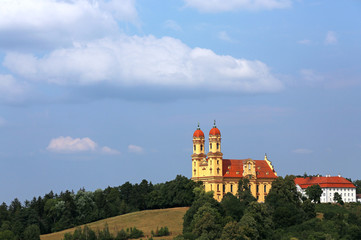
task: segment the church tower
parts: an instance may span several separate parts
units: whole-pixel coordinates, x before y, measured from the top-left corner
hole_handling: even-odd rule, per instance
[[[208,161],[210,168],[210,175],[216,177],[221,177],[223,176],[222,169],[222,163],[223,155],[221,151],[221,135],[220,130],[216,127],[216,123],[214,120],[214,125],[212,129],[210,130],[209,135],[209,146]]]
[[[198,126],[196,130],[193,135],[193,145],[192,164],[192,178],[196,178],[200,177],[199,167],[202,162],[203,161],[204,161],[206,157],[204,147],[205,149],[205,139],[203,131],[200,128],[198,123]]]

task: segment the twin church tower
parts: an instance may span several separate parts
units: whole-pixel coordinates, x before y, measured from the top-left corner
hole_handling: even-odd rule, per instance
[[[240,159],[223,159],[223,154],[221,151],[221,135],[220,131],[216,126],[216,122],[209,133],[209,150],[208,154],[205,154],[205,136],[202,130],[200,129],[199,124],[193,135],[192,173],[192,180],[197,181],[202,181],[206,191],[213,191],[215,200],[221,201],[224,195],[229,192],[233,194],[237,193],[239,179],[247,177],[250,181],[250,187],[252,195],[260,202],[264,202],[265,199],[271,187],[272,181],[277,178],[277,174],[274,169],[270,161],[265,156],[264,160]]]

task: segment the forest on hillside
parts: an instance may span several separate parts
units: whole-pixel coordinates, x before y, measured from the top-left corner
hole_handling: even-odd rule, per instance
[[[39,239],[39,235],[54,232],[99,220],[131,212],[149,209],[155,209],[190,206],[194,200],[195,195],[192,190],[197,186],[199,186],[203,183],[197,183],[183,176],[178,175],[174,180],[163,183],[153,184],[144,179],[141,183],[132,184],[127,182],[120,186],[114,187],[108,187],[104,190],[98,189],[93,192],[81,189],[75,193],[72,191],[66,191],[56,195],[52,191],[43,197],[34,198],[30,201],[26,201],[23,205],[18,199],[14,199],[8,207],[4,202],[0,206],[0,240],[17,240],[24,239],[28,240]]]
[[[191,206],[184,218],[184,234],[176,239],[288,239],[292,236],[298,239],[361,239],[361,204],[353,203],[341,205],[327,204],[317,204],[314,194],[309,196],[313,201],[301,198],[294,185],[293,176],[281,177],[274,182],[264,204],[257,203],[247,187],[246,180],[240,182],[237,195],[227,194],[220,203],[213,199],[211,192],[204,193],[201,182],[196,183],[188,178],[179,175],[174,180],[154,185],[146,180],[136,184],[127,182],[120,186],[107,188],[103,190],[87,191],[81,188],[78,192],[66,191],[56,195],[52,191],[42,197],[35,198],[22,204],[18,199],[14,199],[8,207],[4,202],[0,206],[0,240],[39,240],[39,235],[54,232],[114,216],[141,210]],[[361,193],[361,180],[353,181],[357,188],[357,193]],[[315,212],[320,213],[317,218]]]

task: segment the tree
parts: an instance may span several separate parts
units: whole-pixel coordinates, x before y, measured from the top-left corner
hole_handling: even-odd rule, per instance
[[[242,178],[241,180],[240,178],[238,185],[238,189],[237,193],[238,197],[241,201],[244,201],[247,206],[250,202],[257,200],[253,197],[253,196],[250,190],[249,185],[249,179],[247,178]]]
[[[316,203],[320,203],[320,198],[323,192],[323,191],[319,185],[312,185],[306,188],[306,193],[309,199],[314,202]]]
[[[230,193],[227,193],[223,198],[221,202],[221,206],[222,206],[227,216],[234,218],[232,219],[238,222],[241,218],[242,217],[246,207],[241,202],[237,197]]]
[[[342,196],[337,192],[335,193],[334,194],[333,200],[338,203],[342,205],[344,204],[343,199],[342,201]]]
[[[353,182],[353,183],[356,187],[356,194],[361,194],[361,180],[356,180],[354,181]]]
[[[31,225],[27,227],[26,228],[24,232],[24,239],[29,240],[40,240],[40,230],[38,226],[34,224],[32,225]]]
[[[194,188],[195,200],[184,216],[183,229],[183,231],[184,235],[192,232],[192,228],[191,223],[192,222],[195,215],[201,207],[208,203],[215,209],[223,215],[224,215],[224,211],[219,202],[214,199],[213,196],[213,192],[205,192],[203,186],[199,187]]]
[[[241,236],[242,231],[239,224],[237,222],[233,221],[226,224],[223,229],[222,234],[220,239],[225,240],[238,240],[242,239]]]
[[[212,207],[210,203],[207,203],[200,207],[195,215],[191,224],[192,230],[192,232],[195,236],[204,238],[205,239],[216,239],[220,237],[220,235],[222,228],[221,222],[222,222],[220,213],[214,208]]]
[[[288,174],[285,178],[279,177],[273,181],[271,190],[270,191],[266,198],[266,203],[270,206],[273,211],[273,221],[277,227],[286,227],[297,224],[301,223],[305,218],[305,214],[301,207],[300,193],[298,192],[294,182],[294,176],[288,176]]]

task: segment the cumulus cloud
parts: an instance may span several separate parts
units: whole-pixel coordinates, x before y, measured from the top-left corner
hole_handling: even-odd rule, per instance
[[[325,41],[324,41],[326,45],[333,45],[337,43],[338,41],[337,37],[335,32],[331,31],[328,31],[325,38]]]
[[[143,153],[144,151],[145,150],[141,147],[136,145],[128,145],[128,151],[132,153],[136,153],[140,154],[138,153]]]
[[[2,0],[0,3],[0,35],[7,37],[5,38],[0,38],[0,47],[13,48],[38,45],[42,47],[47,45],[70,44],[74,39],[81,40],[85,40],[99,38],[105,35],[111,36],[119,32],[117,20],[137,22],[137,12],[135,8],[134,0],[70,0],[65,1],[61,0]]]
[[[1,75],[0,73],[0,102],[18,102],[22,100],[26,91],[27,88],[25,84],[19,82],[11,75]]]
[[[313,151],[309,149],[301,148],[293,150],[294,153],[301,154],[309,154],[313,153]]]
[[[283,84],[271,74],[269,67],[263,62],[256,60],[237,59],[231,56],[218,55],[211,50],[202,48],[190,48],[179,40],[171,37],[157,38],[151,35],[143,37],[123,35],[115,39],[107,38],[86,43],[79,43],[70,48],[58,49],[42,57],[31,55],[11,52],[6,55],[3,64],[15,74],[36,81],[41,81],[61,85],[92,85],[100,83],[104,83],[122,87],[131,86],[178,87],[185,89],[199,88],[218,91],[249,92],[274,92],[283,88]]]
[[[185,0],[186,6],[194,8],[202,12],[221,12],[241,10],[265,10],[278,9],[287,8],[291,6],[291,0],[226,0],[228,1],[220,0],[205,1],[203,0]]]
[[[119,154],[119,152],[106,146],[99,148],[97,143],[87,137],[83,138],[73,138],[69,136],[65,137],[61,136],[60,137],[52,139],[49,144],[47,148],[48,151],[56,152],[61,153],[66,153],[87,152],[99,152],[107,154]]]

